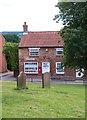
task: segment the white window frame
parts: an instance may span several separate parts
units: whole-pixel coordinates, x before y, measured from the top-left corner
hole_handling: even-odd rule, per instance
[[[64,68],[63,66],[63,71],[60,70],[60,71],[57,70],[57,66],[59,66],[57,64],[62,64],[60,63],[62,62],[56,62],[56,69],[56,74],[64,74]]]
[[[38,74],[38,63],[39,62],[24,62],[24,73],[31,74]],[[28,64],[27,68],[25,64],[27,64],[25,63],[30,64],[36,63],[37,65],[34,67],[37,67],[37,70],[35,71],[30,72],[32,71],[29,71],[29,69],[27,70],[25,69],[30,67],[29,66]],[[32,70],[32,67],[31,68]]]
[[[39,56],[39,49],[41,48],[29,48],[29,56]],[[36,53],[36,54],[35,55],[35,53]]]
[[[58,47],[60,48],[56,48],[56,55],[63,55],[64,53],[63,52],[63,50],[64,52],[63,47]],[[57,52],[62,52],[61,54]]]

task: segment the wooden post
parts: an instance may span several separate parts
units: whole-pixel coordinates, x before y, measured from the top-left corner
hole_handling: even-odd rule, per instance
[[[42,88],[44,88],[44,74],[42,74]]]

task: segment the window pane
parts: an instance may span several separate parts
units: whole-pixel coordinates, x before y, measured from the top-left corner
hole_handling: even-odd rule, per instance
[[[58,51],[55,53],[59,54],[63,54],[63,51]]]
[[[33,56],[38,56],[40,54],[37,52],[30,52],[30,55]]]
[[[56,53],[57,55],[62,54],[63,54],[63,48],[56,48]]]
[[[60,62],[56,62],[56,73],[63,73],[64,71],[64,67],[62,63]]]
[[[38,56],[39,54],[39,48],[29,48],[29,55],[32,56]]]
[[[29,63],[25,63],[24,66],[25,72],[28,73],[38,73],[38,63],[30,62]]]

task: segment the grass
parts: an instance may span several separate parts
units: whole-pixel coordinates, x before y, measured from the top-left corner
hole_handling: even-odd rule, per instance
[[[5,118],[84,118],[85,116],[85,86],[83,85],[77,85],[59,84],[51,84],[51,88],[47,89],[45,89],[41,88],[41,83],[32,83],[28,82],[27,85],[29,89],[21,90],[15,90],[16,86],[16,82],[4,81],[2,83],[2,117]]]

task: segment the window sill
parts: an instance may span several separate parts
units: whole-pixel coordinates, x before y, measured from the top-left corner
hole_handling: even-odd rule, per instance
[[[64,54],[56,54],[56,56],[64,56]]]
[[[39,55],[28,55],[31,57],[39,57]]]
[[[64,74],[64,72],[58,72],[55,74]]]
[[[37,74],[39,73],[27,72],[23,72],[26,74]]]

